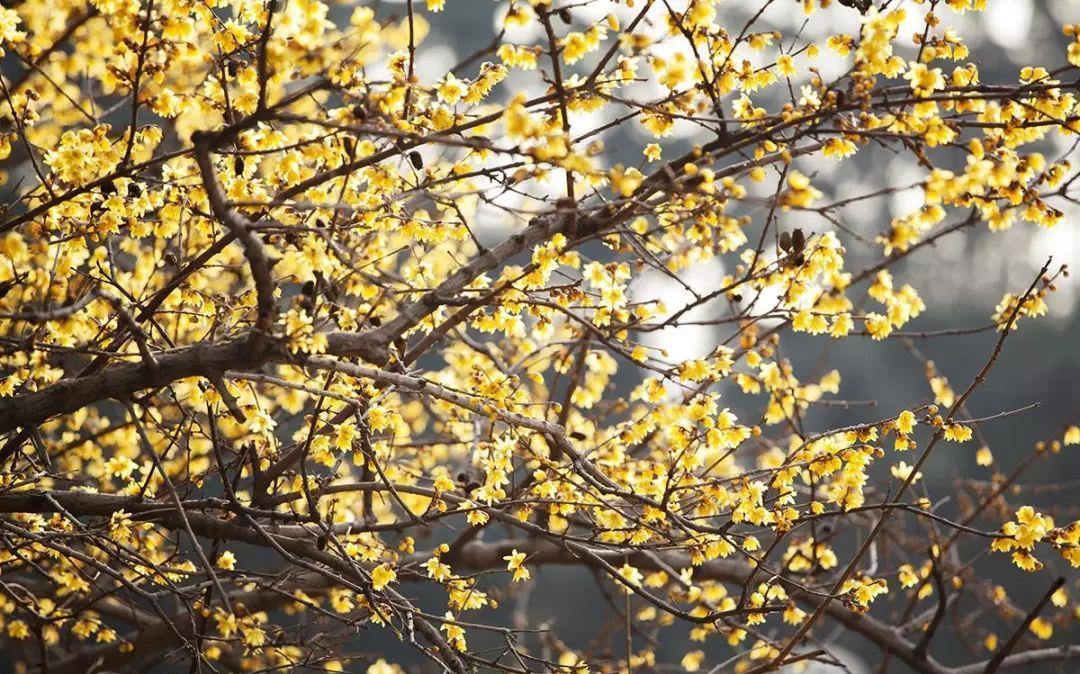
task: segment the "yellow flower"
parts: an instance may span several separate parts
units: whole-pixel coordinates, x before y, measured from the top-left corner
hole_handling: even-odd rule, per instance
[[[507,570],[513,572],[513,581],[518,582],[528,580],[530,576],[530,572],[522,565],[527,557],[526,553],[520,552],[515,548],[509,555],[502,557],[507,563]]]
[[[846,56],[850,54],[854,39],[851,35],[846,34],[830,36],[826,41],[826,46],[834,51],[841,56]]]
[[[331,606],[335,612],[343,614],[351,612],[354,608],[353,598],[351,592],[347,590],[335,588],[331,590],[329,597]]]
[[[1059,587],[1051,596],[1051,601],[1053,605],[1059,608],[1065,607],[1068,602],[1068,593],[1065,587]]]
[[[30,632],[29,628],[25,622],[21,620],[14,620],[7,624],[7,632],[9,636],[14,639],[21,640],[28,638],[30,636]]]
[[[643,576],[639,570],[629,564],[625,564],[617,570],[619,574],[630,586],[639,587],[643,581]]]
[[[877,313],[868,313],[865,318],[865,323],[867,331],[874,340],[881,340],[886,338],[893,331],[893,326],[887,317]]]
[[[220,554],[217,560],[217,566],[220,568],[231,571],[235,569],[236,557],[231,551],[226,550]]]
[[[1013,552],[1012,559],[1014,564],[1021,569],[1030,572],[1034,572],[1042,569],[1043,565],[1040,561],[1028,552],[1021,550]]]
[[[437,85],[437,91],[439,99],[451,105],[457,103],[466,92],[467,82],[458,79],[451,73],[447,73],[441,82]]]
[[[1080,426],[1070,425],[1064,433],[1063,442],[1066,445],[1080,444]]]
[[[903,410],[898,416],[896,422],[897,431],[905,435],[910,435],[913,431],[916,423],[916,419],[914,413],[908,410]]]
[[[266,637],[265,633],[260,627],[253,625],[243,624],[240,629],[245,647],[253,649],[263,647],[266,642]]]
[[[945,88],[945,79],[940,68],[929,69],[925,64],[913,62],[909,64],[909,68],[904,77],[910,81],[913,92],[918,96],[930,96],[935,90],[939,90]]]
[[[116,541],[122,543],[126,543],[131,540],[133,523],[129,514],[122,510],[114,512],[110,517],[109,530],[110,536]]]
[[[919,581],[919,577],[915,572],[913,568],[910,564],[904,564],[899,568],[898,575],[899,580],[903,588],[909,588],[915,586]]]
[[[438,582],[444,582],[451,577],[451,567],[440,560],[438,556],[433,556],[427,560],[423,566],[427,569],[428,576],[434,579]]]
[[[704,651],[696,650],[685,653],[681,661],[681,666],[688,672],[696,672],[700,669],[705,657]]]
[[[674,129],[674,119],[671,115],[664,111],[665,106],[660,106],[660,110],[649,109],[640,116],[640,122],[654,137],[661,138],[665,137],[671,134]]]
[[[812,205],[814,201],[822,196],[821,192],[812,186],[808,177],[799,171],[795,170],[789,173],[787,182],[790,189],[783,194],[782,203],[785,209],[791,207],[806,208]]]
[[[460,651],[466,651],[466,646],[465,633],[464,629],[460,626],[451,622],[444,622],[440,628],[445,632],[447,641],[456,649]],[[447,611],[444,617],[446,621],[451,621],[456,620],[450,611]]]
[[[913,476],[914,467],[909,465],[902,461],[897,464],[890,467],[890,471],[895,478],[904,481],[908,481],[910,477],[910,483],[914,483],[920,480],[922,476],[922,472],[914,472]]]
[[[239,627],[239,622],[235,614],[230,613],[226,613],[222,611],[218,611],[214,617],[218,633],[224,638],[228,638],[238,631]]]
[[[790,603],[783,613],[783,621],[789,625],[797,625],[803,622],[806,617],[806,612],[793,603]]]
[[[838,138],[834,137],[827,140],[823,149],[823,154],[828,157],[840,160],[855,154],[858,148],[856,144],[850,140],[843,138]]]
[[[373,569],[371,573],[372,583],[372,588],[376,591],[380,591],[396,580],[397,576],[396,572],[388,563],[382,563]]]
[[[112,457],[105,462],[105,471],[107,475],[125,480],[129,479],[134,472],[139,468],[138,464],[126,456],[117,455]]]
[[[781,75],[786,76],[792,76],[796,74],[796,70],[794,66],[793,60],[790,55],[784,54],[777,58],[777,68]]]
[[[626,197],[631,197],[644,180],[644,175],[634,167],[624,168],[621,164],[617,164],[609,173],[609,177],[613,189],[619,196]]]
[[[841,588],[841,593],[846,593],[858,609],[866,609],[873,600],[878,596],[888,592],[887,582],[883,579],[872,579],[866,575],[859,578],[852,578],[847,580]]]
[[[532,70],[536,69],[538,64],[537,55],[537,50],[505,43],[497,49],[497,54],[504,64],[508,67],[513,67],[525,70]]]
[[[562,48],[562,56],[565,63],[571,65],[577,62],[587,54],[599,47],[600,42],[606,35],[606,29],[598,25],[591,28],[585,33],[575,31],[567,34],[560,42]]]
[[[0,42],[14,43],[22,40],[27,34],[16,29],[21,20],[15,10],[5,7],[0,9]]]
[[[954,442],[965,442],[971,439],[972,435],[972,431],[970,427],[960,424],[950,424],[945,427],[944,434],[945,439]]]
[[[1031,623],[1029,627],[1030,631],[1038,637],[1039,639],[1046,640],[1050,639],[1053,634],[1053,623],[1042,617],[1036,617]]]

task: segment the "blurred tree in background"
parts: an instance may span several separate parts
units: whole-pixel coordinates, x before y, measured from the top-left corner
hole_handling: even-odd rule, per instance
[[[0,646],[16,672],[183,671],[688,672],[852,671],[852,645],[879,670],[947,674],[1075,670],[1080,531],[1068,445],[1080,444],[1076,415],[1057,412],[1070,393],[1040,371],[1076,368],[1066,333],[1037,332],[1069,270],[1034,243],[1042,230],[1067,231],[1078,200],[1080,12],[1031,48],[1047,56],[1010,72],[984,33],[1021,47],[1033,6],[992,0],[682,0],[336,3],[313,0],[26,0],[1,7],[0,160]],[[970,252],[954,265],[930,254],[981,235],[1006,258],[1039,258],[1022,273]],[[1030,450],[990,442],[991,427],[1023,427],[1040,439]],[[934,362],[931,345],[958,340],[955,362]],[[1003,403],[1020,385],[1037,398],[1019,406]],[[983,307],[986,286],[1007,285]],[[856,397],[841,371],[856,370]]]

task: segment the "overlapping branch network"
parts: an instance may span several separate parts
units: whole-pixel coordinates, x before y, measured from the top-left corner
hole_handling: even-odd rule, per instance
[[[432,79],[419,67],[437,0],[393,18],[358,3],[344,21],[318,0],[214,5],[176,1],[65,3],[60,23],[33,0],[0,12],[0,36],[19,70],[2,78],[3,168],[15,179],[0,224],[0,629],[25,666],[43,672],[121,671],[183,661],[194,672],[314,668],[396,672],[379,654],[388,635],[411,647],[412,662],[439,671],[665,671],[659,636],[678,629],[703,646],[679,655],[683,670],[765,672],[808,661],[842,665],[822,625],[831,621],[864,638],[883,658],[927,674],[970,674],[1072,661],[1078,647],[1035,644],[1069,628],[1075,575],[1045,580],[1045,594],[1014,600],[984,573],[988,548],[1030,572],[1080,565],[1080,529],[1018,502],[1018,479],[1037,461],[1080,441],[1080,427],[1066,422],[1007,474],[996,463],[979,427],[1034,409],[968,411],[1019,324],[1040,316],[1067,268],[1047,261],[1028,285],[1005,296],[983,327],[904,330],[927,309],[915,285],[897,282],[909,257],[964,231],[1059,225],[1076,195],[1080,28],[1066,25],[1068,66],[1024,68],[1017,83],[984,84],[961,39],[938,16],[982,3],[930,0],[912,47],[899,37],[915,8],[803,1],[808,23],[788,36],[770,26],[781,3],[767,0],[744,16],[713,2],[510,3],[494,41]],[[902,340],[928,374],[926,398],[866,421],[870,401],[839,400],[840,371],[799,377],[779,345],[813,340]],[[572,566],[594,580],[611,618],[586,639],[528,617],[534,579],[550,565]],[[867,184],[856,195],[826,199],[813,162],[889,153],[908,157],[923,177],[914,184]],[[989,480],[967,480],[957,501],[935,501],[922,481],[940,445],[976,440]],[[984,365],[958,395],[913,340],[989,334]],[[921,190],[921,207],[867,234],[851,223],[846,209]],[[707,355],[679,358],[651,339],[691,325],[714,329]],[[814,42],[803,31],[828,14],[846,17],[858,29]],[[848,410],[851,424],[819,430],[819,407]],[[976,645],[963,664],[943,647],[947,631]],[[667,307],[648,280],[668,282],[688,299]],[[719,262],[717,283],[701,284],[687,271]],[[635,127],[657,140],[627,154]],[[825,51],[844,67],[814,67]],[[663,142],[678,129],[689,142]]]

